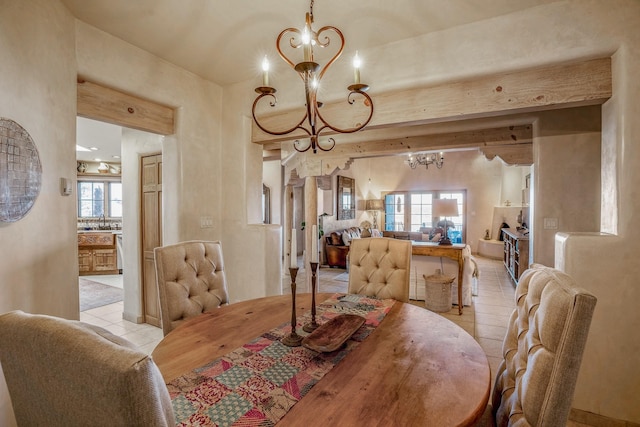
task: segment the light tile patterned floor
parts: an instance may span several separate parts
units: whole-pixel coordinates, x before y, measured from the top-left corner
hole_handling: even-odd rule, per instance
[[[114,334],[122,337],[134,343],[144,352],[151,353],[157,344],[163,337],[162,330],[154,326],[147,324],[138,324],[127,321],[122,318],[123,308],[123,301],[84,311],[80,313],[80,320],[84,322],[100,326],[108,330]]]

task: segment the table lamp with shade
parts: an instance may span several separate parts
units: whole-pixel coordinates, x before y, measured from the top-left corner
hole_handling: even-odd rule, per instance
[[[379,199],[370,199],[366,201],[365,206],[365,210],[372,212],[373,220],[373,229],[378,229],[377,225],[377,221],[378,211],[384,211],[384,205],[383,200]]]
[[[446,217],[454,217],[459,215],[458,210],[458,205],[456,199],[433,199],[433,216],[444,218],[444,236],[440,240],[439,245],[452,245],[452,243],[448,236],[448,225]]]

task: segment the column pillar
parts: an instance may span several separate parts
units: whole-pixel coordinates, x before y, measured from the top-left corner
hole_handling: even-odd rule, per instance
[[[306,282],[306,292],[311,292],[311,280],[310,267],[312,239],[317,239],[317,236],[312,236],[313,225],[317,225],[317,180],[315,176],[307,176],[305,179],[304,193],[305,211],[304,218],[305,216],[305,260]]]

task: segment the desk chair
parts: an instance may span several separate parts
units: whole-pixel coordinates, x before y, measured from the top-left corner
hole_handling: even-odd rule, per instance
[[[391,298],[404,302],[409,302],[409,291],[410,267],[412,247],[411,241],[382,237],[384,238],[373,238],[355,239],[351,241],[349,256],[349,276],[348,293],[372,296],[383,299]]]
[[[498,369],[491,404],[485,413],[482,425],[512,426],[532,426],[549,427],[566,425],[571,407],[573,395],[593,312],[597,301],[594,295],[578,287],[568,275],[551,268],[533,264],[520,278],[515,294],[516,308],[511,316],[503,345],[504,358]]]
[[[196,316],[228,303],[227,283],[225,274],[221,243],[217,241],[212,242],[202,241],[187,241],[154,249],[158,293],[160,301],[161,321],[163,332],[165,336],[186,319]]]
[[[99,327],[79,322],[49,316],[28,314],[21,311],[13,311],[0,316],[0,359],[18,425],[31,426],[39,425],[46,426],[175,426],[174,415],[169,395],[161,374],[151,357],[137,349],[135,345]]]

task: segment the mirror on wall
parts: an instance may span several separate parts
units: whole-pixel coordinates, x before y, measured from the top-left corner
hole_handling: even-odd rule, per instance
[[[355,181],[354,179],[342,176],[337,176],[337,220],[347,220],[355,218],[355,208],[356,204],[355,189]]]

